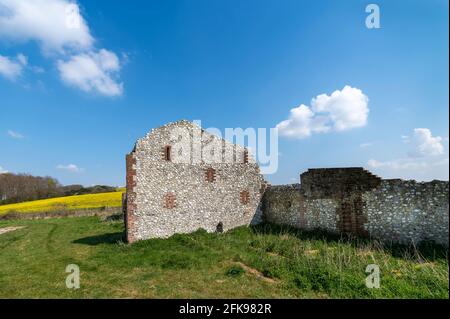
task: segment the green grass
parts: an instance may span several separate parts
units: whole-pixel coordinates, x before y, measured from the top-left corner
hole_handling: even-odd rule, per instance
[[[13,204],[5,205],[0,205],[0,215],[6,214],[10,212],[21,213],[52,212],[59,211],[91,209],[107,207],[120,207],[122,204],[122,194],[125,189],[116,189],[118,190],[115,192],[70,196],[39,200]]]
[[[122,243],[122,222],[103,222],[97,217],[9,221],[0,222],[0,227],[15,226],[26,226],[21,229],[0,235],[0,298],[200,298],[448,298],[448,262],[446,249],[429,244],[415,249],[398,246],[383,247],[379,244],[344,239],[319,233],[307,233],[291,229],[266,225],[253,228],[241,227],[224,234],[209,234],[203,231],[185,235],[175,235],[168,239],[157,239],[144,241],[129,245]],[[81,289],[70,290],[65,287],[65,269],[68,264],[78,264],[81,271]],[[368,264],[379,264],[381,271],[381,289],[368,289],[365,285],[365,269]]]

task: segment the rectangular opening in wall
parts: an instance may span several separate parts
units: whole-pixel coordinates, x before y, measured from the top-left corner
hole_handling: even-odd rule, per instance
[[[245,205],[249,204],[250,200],[250,195],[248,191],[242,191],[240,194],[240,200],[241,204]]]
[[[244,164],[247,164],[249,161],[249,157],[248,150],[245,150],[243,156],[243,160]]]
[[[164,147],[164,159],[167,161],[171,161],[171,146],[168,145]]]
[[[206,171],[206,180],[209,182],[214,182],[216,178],[216,173],[215,169],[211,168],[208,168]]]
[[[170,193],[166,193],[164,197],[164,208],[171,209],[175,208],[176,206],[176,198],[175,194]]]

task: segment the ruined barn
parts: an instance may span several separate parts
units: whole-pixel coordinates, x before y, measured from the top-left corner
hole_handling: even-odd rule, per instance
[[[188,121],[179,121],[154,129],[138,141],[131,153],[126,156],[126,171],[127,189],[124,205],[126,232],[128,242],[157,237],[168,237],[176,233],[189,233],[201,228],[211,232],[223,232],[238,226],[255,224],[262,221],[307,230],[321,229],[329,232],[374,238],[389,242],[416,244],[422,241],[432,241],[448,246],[449,201],[449,181],[420,182],[396,179],[383,179],[360,167],[310,169],[301,174],[299,184],[269,186],[260,173],[259,167],[247,149],[205,131],[195,124]]]
[[[194,123],[183,120],[153,129],[144,137],[137,141],[132,152],[126,156],[126,173],[127,191],[124,200],[126,235],[128,242],[151,238],[168,237],[176,233],[187,233],[202,229],[212,233],[226,231],[235,227],[259,222],[261,217],[260,204],[265,186],[265,182],[254,159],[244,147],[230,143],[219,137],[207,132]]]

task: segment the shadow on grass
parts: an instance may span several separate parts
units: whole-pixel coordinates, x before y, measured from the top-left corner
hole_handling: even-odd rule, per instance
[[[412,258],[410,259],[433,261],[440,259],[448,259],[448,248],[430,241],[421,242],[416,245],[408,245],[384,242],[384,243],[374,239],[338,234],[333,234],[323,230],[318,229],[309,231],[301,230],[288,226],[283,226],[265,223],[253,226],[249,229],[255,234],[280,236],[287,235],[293,236],[301,240],[309,241],[313,240],[322,241],[326,243],[341,243],[349,245],[356,248],[365,248],[370,247],[374,249],[380,249],[394,257],[399,258]],[[113,244],[125,242],[123,232],[116,232],[81,238],[73,241],[73,243],[82,244],[93,246],[103,244]],[[164,241],[170,240],[183,243],[181,245],[192,245],[191,240],[187,240],[184,234],[178,234]],[[141,245],[147,245],[148,241],[142,241]]]
[[[390,254],[394,257],[400,258],[404,258],[409,256],[432,261],[439,259],[448,259],[448,247],[431,241],[423,241],[415,245],[410,244],[410,245],[379,241],[379,240],[361,237],[357,237],[353,235],[339,234],[334,234],[324,230],[319,229],[306,231],[307,230],[300,230],[293,227],[276,225],[274,224],[264,223],[257,225],[251,226],[253,232],[257,234],[263,234],[280,235],[287,234],[295,237],[301,240],[317,240],[329,243],[344,243],[356,248],[371,246],[375,248],[379,248]]]
[[[90,245],[90,246],[94,246],[102,244],[115,244],[119,242],[123,242],[124,240],[124,233],[122,232],[118,232],[114,233],[110,233],[93,236],[86,237],[75,240],[71,243]]]

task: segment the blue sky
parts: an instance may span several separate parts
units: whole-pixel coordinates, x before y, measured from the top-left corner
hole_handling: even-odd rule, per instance
[[[132,149],[135,140],[153,128],[178,119],[201,120],[204,127],[229,128],[270,128],[290,119],[291,134],[279,134],[279,170],[266,178],[274,184],[296,182],[301,172],[312,167],[363,166],[383,177],[415,178],[419,180],[448,179],[449,83],[448,2],[443,0],[419,1],[379,1],[381,29],[368,29],[365,24],[367,1],[242,0],[238,1],[200,0],[172,1],[73,1],[69,13],[79,18],[76,30],[65,28],[68,0],[38,0],[46,20],[29,14],[29,0],[0,0],[0,172],[28,173],[54,176],[64,183],[124,185],[125,168],[124,155]],[[305,124],[302,116],[293,118],[290,110],[303,104],[317,118],[320,108],[329,121],[328,130],[319,131],[314,123]],[[338,130],[336,115],[351,121]],[[314,103],[312,99],[326,93],[327,101]],[[346,85],[351,89],[350,97],[341,99]],[[351,116],[368,110],[356,120]],[[368,99],[355,101],[353,94]]]

